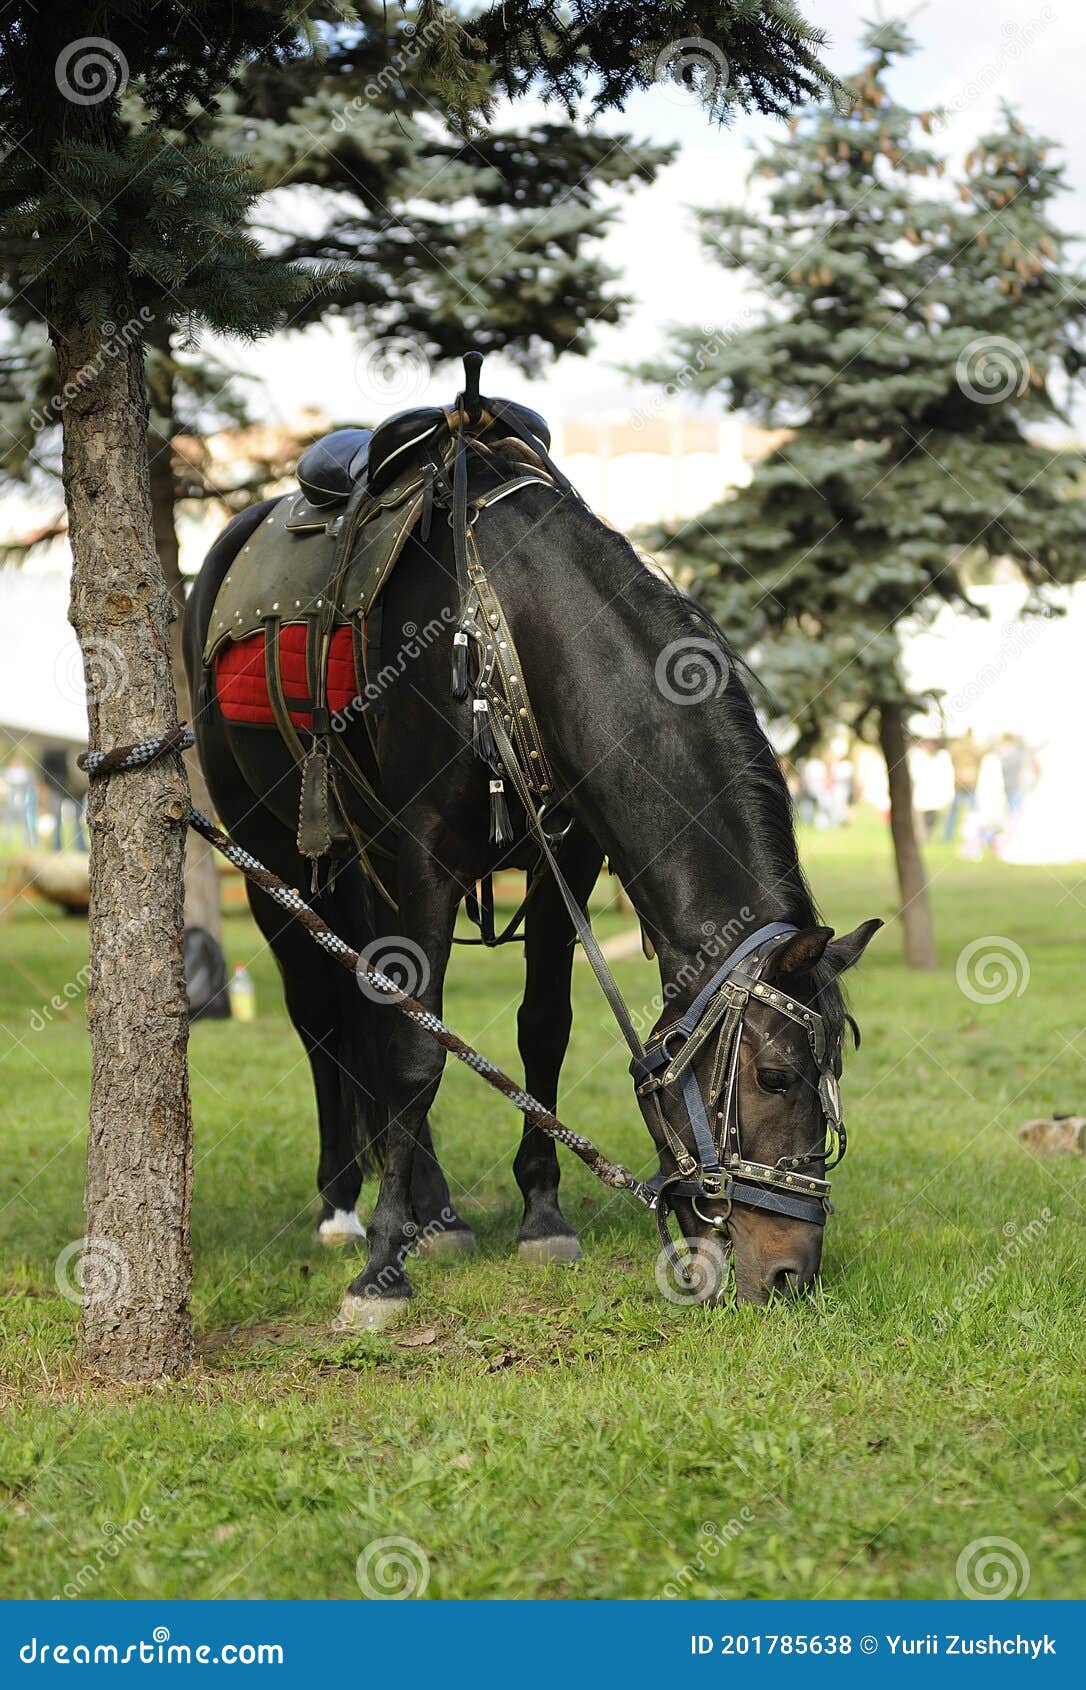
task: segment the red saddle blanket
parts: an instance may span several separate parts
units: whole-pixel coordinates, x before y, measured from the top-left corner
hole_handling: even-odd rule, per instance
[[[256,634],[237,641],[227,641],[214,659],[215,687],[219,706],[226,720],[270,727],[276,725],[267,684],[264,634]],[[298,729],[312,729],[312,700],[306,662],[307,626],[303,623],[288,623],[280,628],[279,660],[284,695],[290,719]],[[351,627],[343,626],[333,631],[328,659],[327,704],[332,715],[346,709],[359,692]]]

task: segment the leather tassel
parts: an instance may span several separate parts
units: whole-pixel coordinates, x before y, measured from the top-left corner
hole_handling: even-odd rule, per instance
[[[504,783],[501,778],[491,779],[489,784],[490,798],[490,842],[499,846],[511,843],[513,839],[511,820],[504,792]]]
[[[468,634],[462,629],[457,629],[453,637],[452,674],[452,686],[453,696],[459,700],[466,698],[469,690],[468,651]]]
[[[476,697],[473,701],[473,748],[476,756],[487,765],[494,766],[498,760],[498,753],[491,726],[488,701]]]

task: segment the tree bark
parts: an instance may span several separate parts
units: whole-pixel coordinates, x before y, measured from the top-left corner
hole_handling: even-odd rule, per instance
[[[906,960],[909,968],[935,970],[937,961],[927,877],[916,829],[911,778],[907,758],[906,711],[900,703],[883,702],[879,708],[879,739],[887,767],[890,801],[890,824],[900,896]]]
[[[90,982],[88,997],[92,1071],[85,1210],[87,1236],[77,1251],[85,1361],[95,1370],[128,1380],[181,1372],[191,1360],[189,1211],[191,1186],[191,1125],[186,1056],[188,1020],[182,957],[182,882],[188,791],[179,757],[90,783]],[[64,410],[64,482],[73,556],[70,617],[83,651],[87,676],[90,743],[104,749],[162,732],[177,720],[168,635],[173,609],[157,559],[149,494],[141,326],[121,285],[113,292],[114,315],[99,334],[83,326],[80,305],[59,285],[49,309]]]
[[[171,442],[151,430],[148,441],[150,487],[155,543],[165,585],[177,610],[170,631],[171,659],[179,720],[192,722],[192,707],[181,644],[181,615],[184,605],[184,586],[180,569]],[[221,948],[222,924],[220,883],[213,850],[190,828],[186,840],[184,926],[204,928]],[[213,806],[195,749],[184,755],[193,805],[207,815],[213,815]]]

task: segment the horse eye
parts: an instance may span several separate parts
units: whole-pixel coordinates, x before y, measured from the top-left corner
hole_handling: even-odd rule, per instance
[[[766,1068],[757,1069],[757,1081],[761,1089],[770,1093],[782,1093],[788,1090],[794,1077],[791,1071],[782,1069]]]

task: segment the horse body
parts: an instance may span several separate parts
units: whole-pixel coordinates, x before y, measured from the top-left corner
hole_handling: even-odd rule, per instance
[[[569,828],[560,848],[561,868],[583,905],[606,856],[626,887],[660,962],[662,1023],[688,1006],[733,936],[783,918],[800,931],[775,954],[773,968],[796,998],[817,1002],[839,1045],[844,1018],[836,976],[859,957],[877,922],[840,941],[820,924],[799,865],[786,787],[730,654],[677,591],[647,568],[631,546],[569,493],[535,484],[479,513],[473,533],[513,637]],[[487,829],[489,771],[473,752],[470,702],[450,690],[450,650],[460,599],[451,528],[438,517],[428,542],[411,538],[382,594],[382,671],[376,700],[376,757],[360,710],[337,723],[355,760],[374,775],[400,826],[389,909],[357,866],[349,865],[313,900],[325,919],[358,949],[390,937],[427,962],[413,993],[438,1015],[457,907],[479,879],[500,865],[530,860],[524,812],[510,793],[515,845],[492,845]],[[369,1227],[367,1263],[350,1288],[345,1310],[362,1324],[382,1324],[411,1293],[404,1260],[420,1238],[432,1249],[471,1245],[432,1145],[428,1120],[445,1054],[409,1021],[367,998],[255,891],[253,913],[280,962],[290,1012],[313,1066],[321,1136],[318,1176],[325,1235],[350,1228],[364,1168],[381,1165],[380,1195]],[[231,524],[209,555],[186,610],[186,658],[198,713],[199,746],[212,796],[230,833],[294,885],[305,883],[294,838],[299,776],[278,734],[225,722],[203,670],[204,641],[220,581],[271,506],[265,504]],[[799,1032],[758,1006],[744,1023],[739,1095],[747,1153],[766,1159],[798,1155],[817,1142],[818,1078]],[[547,875],[529,900],[525,923],[526,982],[517,1030],[527,1090],[552,1109],[569,1036],[573,927],[554,881]],[[805,1285],[819,1268],[821,1228],[753,1210],[712,1215],[679,1201],[674,1205],[687,1238],[706,1241],[725,1224],[734,1250],[739,1295],[758,1300]],[[559,1173],[554,1143],[527,1125],[513,1165],[525,1205],[519,1236],[522,1253],[538,1260],[575,1259],[580,1246],[558,1203]],[[660,666],[685,655],[716,665],[708,686],[683,697]],[[690,1125],[666,1095],[656,1148],[663,1171]],[[473,495],[511,472],[498,456],[470,454]]]

